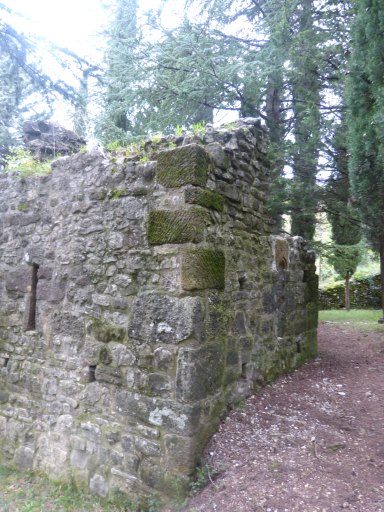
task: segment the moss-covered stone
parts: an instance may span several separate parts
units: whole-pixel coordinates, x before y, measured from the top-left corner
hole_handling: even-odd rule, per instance
[[[28,211],[29,207],[29,204],[24,202],[22,202],[18,204],[17,207],[18,210],[23,212]]]
[[[225,256],[223,251],[214,249],[204,248],[198,248],[185,250],[182,255],[181,272],[181,282],[183,290],[207,289],[211,288],[218,289],[224,289],[225,283]]]
[[[102,364],[107,365],[111,364],[112,360],[112,356],[110,352],[106,346],[103,346],[100,351],[99,356],[99,360]]]
[[[128,193],[126,189],[124,188],[113,188],[115,189],[111,189],[108,193],[108,197],[111,199],[118,199],[127,195]]]
[[[103,189],[99,189],[101,190],[96,190],[91,192],[90,195],[90,199],[95,200],[101,201],[105,199],[107,196],[107,191]]]
[[[96,340],[101,341],[107,343],[113,341],[117,342],[121,342],[125,337],[126,333],[124,328],[119,326],[113,325],[103,322],[99,320],[95,320],[92,325],[91,329],[94,337]]]
[[[159,183],[168,188],[174,188],[189,184],[200,186],[205,186],[207,179],[207,175],[210,165],[210,157],[203,147],[196,144],[192,144],[177,148],[160,152],[158,156],[157,165],[157,179]]]
[[[208,212],[196,207],[189,208],[191,209],[173,211],[171,210],[154,210],[149,213],[148,226],[148,240],[151,245],[159,245],[169,243],[173,243],[177,244],[189,242],[197,243],[203,240],[205,226],[208,224],[209,220]]]
[[[206,208],[213,209],[220,212],[223,211],[224,203],[223,197],[219,194],[206,189],[191,187],[185,190],[185,202],[192,204],[197,204]]]

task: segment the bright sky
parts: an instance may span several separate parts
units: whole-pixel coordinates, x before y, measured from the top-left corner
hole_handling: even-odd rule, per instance
[[[18,12],[28,19],[24,20],[14,17],[10,20],[16,28],[42,36],[60,46],[66,47],[80,54],[88,54],[96,43],[96,35],[102,28],[108,17],[107,12],[103,7],[102,0],[3,0],[4,5],[9,6],[14,12]]]
[[[5,17],[8,22],[18,31],[39,36],[61,47],[67,48],[82,57],[87,58],[97,64],[102,54],[97,55],[97,50],[102,48],[104,42],[100,34],[111,22],[112,6],[116,0],[2,0],[3,4],[22,16]],[[179,0],[177,2],[169,1],[166,5],[166,9],[164,13],[163,22],[168,27],[174,26],[183,16],[183,2]],[[158,7],[162,4],[162,0],[140,0],[139,5],[142,12]],[[59,106],[55,119],[64,124],[69,125],[62,110],[68,110],[68,106]]]

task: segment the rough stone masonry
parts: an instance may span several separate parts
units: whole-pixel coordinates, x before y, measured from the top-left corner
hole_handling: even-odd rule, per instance
[[[270,178],[267,157],[267,135],[258,121],[244,118],[229,129],[209,129],[203,137],[175,137],[146,145],[141,155],[119,152],[106,156],[96,151],[62,158],[54,162],[52,174],[42,178],[22,178],[16,174],[0,173],[0,444],[3,458],[21,467],[40,469],[53,478],[72,479],[104,497],[115,488],[138,495],[171,496],[185,489],[209,437],[215,431],[228,406],[250,394],[281,373],[290,370],[316,354],[317,286],[313,254],[300,237],[271,236],[265,204]]]

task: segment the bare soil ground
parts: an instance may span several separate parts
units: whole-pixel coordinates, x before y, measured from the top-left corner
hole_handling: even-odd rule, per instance
[[[378,331],[354,332],[326,322],[319,327],[319,357],[288,376],[283,377],[246,402],[243,409],[239,408],[231,412],[207,447],[206,463],[222,471],[210,483],[183,508],[183,512],[316,512],[334,512],[342,510],[365,512],[384,512],[384,330]]]

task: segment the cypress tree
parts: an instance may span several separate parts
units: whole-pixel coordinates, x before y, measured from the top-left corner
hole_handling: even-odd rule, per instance
[[[348,81],[347,100],[349,109],[348,114],[350,163],[349,167],[352,191],[358,203],[368,240],[373,248],[379,252],[380,256],[383,321],[384,323],[384,136],[384,3],[380,0],[357,0],[355,7],[355,19],[352,29],[353,49],[350,64],[350,72]]]
[[[348,156],[346,136],[346,126],[343,120],[335,130],[333,141],[333,152],[332,157],[333,171],[327,182],[325,198],[326,202],[327,216],[332,228],[332,238],[333,244],[328,252],[327,258],[333,265],[335,270],[345,281],[345,309],[350,310],[350,279],[355,272],[361,257],[361,252],[359,244],[361,237],[361,226],[359,213],[352,201],[348,172]]]

